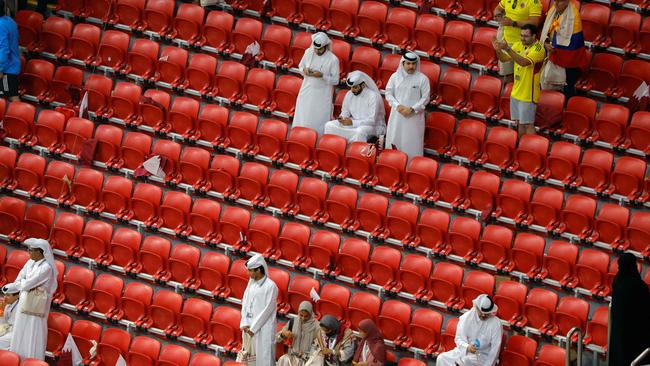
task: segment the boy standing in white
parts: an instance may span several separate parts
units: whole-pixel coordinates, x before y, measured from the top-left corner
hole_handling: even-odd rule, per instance
[[[256,254],[247,261],[246,266],[250,279],[243,295],[240,328],[242,332],[242,337],[252,337],[251,343],[253,347],[255,358],[255,366],[275,366],[275,348],[276,314],[278,290],[277,286],[268,276],[268,267],[262,255]]]
[[[411,160],[414,156],[423,156],[423,144],[425,129],[425,117],[424,110],[430,99],[430,86],[428,78],[420,71],[420,61],[418,55],[408,51],[402,58],[398,69],[390,78],[387,84],[385,98],[391,106],[391,113],[388,121],[385,148],[390,149],[394,145],[397,149],[406,153]]]
[[[339,60],[331,50],[331,41],[325,33],[320,32],[312,35],[312,44],[305,52],[299,65],[299,69],[303,76],[303,81],[296,102],[296,107],[292,123],[292,127],[298,126],[312,128],[320,135],[323,135],[324,124],[332,118],[333,105],[332,101],[334,88],[339,82]]]

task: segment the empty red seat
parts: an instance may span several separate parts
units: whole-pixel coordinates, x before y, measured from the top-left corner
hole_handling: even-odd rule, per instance
[[[309,259],[314,267],[324,270],[330,270],[334,262],[339,249],[340,239],[339,235],[328,231],[320,230],[315,232],[310,241],[309,248]]]
[[[330,6],[330,0],[310,0],[304,1],[305,0],[298,2],[299,12],[293,22],[305,22],[313,25],[318,29],[324,28],[327,23],[328,10]]]
[[[73,30],[68,44],[69,50],[64,54],[64,59],[69,59],[71,58],[83,61],[86,65],[90,65],[94,60],[100,43],[101,29],[95,25],[80,23],[75,26]]]
[[[375,148],[368,144],[363,142],[352,142],[348,147],[344,161],[344,170],[340,173],[339,177],[342,178],[349,176],[350,178],[359,180],[363,182],[369,182],[374,176],[374,166],[376,159],[377,152]]]
[[[371,277],[371,282],[389,289],[395,286],[401,259],[401,254],[396,248],[380,247],[376,247],[373,251],[368,264],[368,272]]]
[[[164,227],[166,227],[174,230],[178,235],[183,236],[187,235],[187,230],[188,218],[192,201],[191,197],[184,193],[178,192],[170,191],[166,193],[161,206],[160,207],[160,217],[162,218]]]
[[[67,337],[72,327],[72,319],[66,314],[55,312],[50,312],[48,316],[48,335],[46,351],[59,355]],[[19,359],[17,355],[15,363],[10,363],[8,359],[1,359],[5,356],[0,355],[0,361],[1,363],[13,366],[18,366],[18,361]]]
[[[589,303],[585,300],[574,297],[564,297],[560,299],[555,315],[555,318],[553,324],[545,330],[541,330],[547,335],[566,334],[574,327],[578,327],[584,332],[586,329],[587,318],[589,313]]]
[[[352,71],[358,70],[365,73],[374,79],[378,76],[379,67],[381,58],[381,53],[377,50],[371,47],[365,46],[360,46],[355,49],[349,64],[349,70]]]
[[[140,365],[151,366],[155,365],[158,358],[158,354],[160,351],[160,342],[152,338],[145,336],[139,336],[134,338],[128,353],[126,357],[126,361],[132,363]]]
[[[594,90],[603,92],[615,86],[623,64],[623,60],[620,56],[609,53],[596,53],[593,57],[589,70],[576,84],[577,89],[585,91]],[[591,6],[596,4],[587,4]],[[603,5],[595,5],[599,7]]]
[[[591,344],[606,348],[608,345],[608,324],[609,316],[608,309],[606,306],[602,306],[596,309],[587,325],[587,332],[584,341],[587,344]]]
[[[575,96],[569,99],[567,106],[563,113],[562,127],[555,132],[562,134],[565,133],[576,135],[581,139],[585,139],[591,135],[594,128],[594,121],[596,117],[597,104],[595,100],[588,98],[579,96]]]
[[[186,3],[179,6],[173,19],[173,29],[168,36],[171,38],[177,38],[186,41],[191,45],[201,46],[203,44],[202,37],[202,32],[205,15],[205,11],[204,8],[196,4],[188,4]]]
[[[239,102],[244,103],[250,103],[262,109],[271,102],[271,97],[275,82],[275,74],[273,71],[260,68],[253,68],[249,70],[245,83],[243,86],[243,95]]]
[[[179,335],[178,329],[179,315],[181,311],[183,300],[182,296],[173,292],[165,290],[155,292],[155,294],[151,305],[149,308],[147,322],[143,324],[143,327],[148,328],[156,328],[165,332],[165,334],[175,335]]]
[[[576,264],[578,256],[578,247],[572,244],[562,241],[553,241],[550,245],[548,250],[544,258],[544,266],[542,270],[538,275],[538,278],[549,278],[560,282],[560,285],[566,288],[574,288],[577,286],[576,269]]]
[[[47,167],[47,169],[43,178],[43,185],[46,192],[46,196],[56,199],[62,198],[70,193],[70,188],[68,185],[74,175],[74,167],[68,163],[57,161],[52,161]]]
[[[124,284],[122,278],[107,274],[100,274],[97,278],[90,292],[89,304],[83,308],[84,311],[97,311],[109,317],[118,312]]]
[[[47,99],[48,102],[74,103],[82,97],[81,92],[84,76],[83,71],[71,66],[59,66],[56,70],[50,85],[50,94]]]
[[[538,355],[537,361],[535,361],[534,366],[561,366],[565,364],[565,350],[561,347],[549,344],[544,344],[541,348]]]
[[[289,212],[295,207],[295,196],[298,184],[298,176],[292,172],[284,170],[276,170],[271,177],[267,186],[264,201],[259,203],[262,206],[267,206],[269,205],[280,209],[284,212]]]
[[[39,37],[40,41],[35,50],[38,51],[45,51],[55,54],[58,58],[62,58],[68,48],[69,40],[71,36],[73,28],[73,23],[69,20],[61,17],[51,16],[46,19]]]
[[[599,42],[597,40],[595,43],[600,46],[607,47],[612,46],[622,48],[626,53],[637,54],[640,50],[638,40],[642,17],[641,15],[633,11],[627,10],[615,11],[609,20],[607,37]]]
[[[113,233],[113,226],[107,223],[96,220],[92,220],[87,222],[80,240],[80,247],[76,248],[72,247],[67,250],[67,254],[78,258],[83,256],[92,258],[93,259],[100,258],[107,253],[107,249]]]
[[[648,245],[648,239],[650,236],[650,230],[647,228],[650,223],[650,214],[646,212],[635,212],[630,219],[629,224],[626,230],[626,237],[630,248],[637,251],[642,252],[644,256],[647,256],[650,251],[650,245]],[[624,247],[620,249],[626,248]]]
[[[171,84],[171,87],[178,88],[184,80],[185,74],[185,70],[189,56],[187,50],[172,46],[168,46],[163,49],[158,60],[157,66],[157,70],[154,77],[154,81],[160,81]],[[155,0],[159,2],[163,1],[167,1],[165,0]],[[147,4],[148,6],[151,2]]]
[[[442,352],[449,351],[455,348],[455,340],[454,342],[458,322],[458,318],[453,318],[448,320],[445,326],[445,328],[441,335],[440,340],[441,338],[440,350],[438,351]]]
[[[610,178],[610,186],[603,192],[606,194],[619,194],[627,197],[628,200],[635,200],[641,195],[643,182],[647,165],[645,161],[640,159],[625,156],[618,159],[612,172]]]
[[[369,232],[370,236],[379,239],[384,237],[386,214],[388,207],[388,199],[384,196],[369,193],[363,195],[357,206],[356,213],[356,219],[353,225],[345,228],[349,230],[355,230],[360,229]]]
[[[381,301],[377,296],[369,293],[361,292],[355,292],[351,299],[347,311],[347,317],[352,329],[358,329],[358,324],[365,319],[370,319],[376,322],[379,313]]]
[[[208,98],[214,96],[215,92],[214,89],[216,85],[215,80],[215,76],[217,68],[217,59],[213,56],[202,54],[193,54],[185,73],[186,82],[183,86],[197,91],[204,97]]]
[[[15,21],[18,25],[19,37],[19,45],[23,47],[32,47],[38,43],[42,25],[43,23],[43,15],[37,12],[28,10],[19,10],[15,15]]]
[[[83,143],[87,140],[91,139],[93,134],[94,126],[93,122],[83,118],[71,117],[67,123],[63,135],[63,141],[65,148],[65,152],[77,155],[80,153]]]
[[[300,303],[304,301],[309,301],[311,298],[310,293],[314,290],[317,294],[320,290],[320,283],[318,280],[305,276],[294,276],[288,289],[287,296],[287,300],[292,313],[296,313],[298,311]]]
[[[156,279],[160,279],[166,276],[169,276],[167,263],[170,255],[171,247],[169,240],[153,236],[149,236],[143,241],[141,249],[139,253],[138,260],[139,264],[137,266],[132,272],[143,272],[152,275]]]
[[[102,116],[104,118],[115,117],[129,122],[137,117],[139,102],[142,95],[142,90],[138,85],[127,82],[118,82],[116,85],[110,100],[110,106]]]
[[[545,167],[546,158],[549,146],[549,140],[543,136],[535,135],[525,135],[520,138],[519,144],[515,153],[515,162],[508,170],[518,170],[535,175],[539,175]]]
[[[295,109],[295,102],[299,91],[301,87],[302,79],[299,78],[292,75],[281,75],[277,82],[276,87],[273,91],[273,100],[266,108],[267,111],[275,111],[287,114],[292,119]]]
[[[445,164],[441,168],[436,181],[436,191],[430,199],[434,201],[438,199],[450,203],[455,206],[459,204],[465,196],[465,193],[469,179],[469,171],[467,168],[455,165]]]
[[[582,19],[584,36],[586,41],[592,42],[604,37],[606,34],[607,25],[609,24],[610,14],[611,11],[609,7],[602,4],[591,3],[587,4],[583,4],[580,8],[580,14]]]
[[[71,332],[70,332],[83,358],[88,359],[90,355],[90,350],[93,346],[92,341],[99,343],[102,332],[102,327],[97,323],[86,320],[78,320],[74,322]]]
[[[343,164],[343,160],[347,146],[347,142],[345,138],[335,135],[322,135],[315,150],[314,159],[315,166],[310,167],[310,169],[319,169],[324,171],[333,176],[337,175],[342,168]]]
[[[225,130],[227,123],[229,114],[229,110],[224,107],[212,104],[208,104],[203,107],[198,117],[197,126],[198,132],[196,137],[214,144],[212,145],[217,145],[225,136]]]
[[[416,22],[416,12],[412,10],[404,8],[395,7],[390,9],[387,16],[385,26],[385,31],[388,42],[396,45],[405,50],[413,50],[416,45],[414,38],[413,32]]]
[[[368,260],[370,252],[370,245],[367,243],[355,238],[349,238],[342,243],[342,244],[336,260],[336,267],[332,272],[332,274],[339,275],[339,274],[350,278],[356,283],[361,283],[365,284],[369,283],[370,279],[368,276]]]
[[[193,234],[202,237],[208,245],[214,245],[220,241],[220,237],[218,231],[219,219],[221,212],[221,207],[218,202],[207,199],[196,199],[193,204],[192,210],[189,216],[189,224]]]
[[[443,104],[451,106],[456,110],[461,110],[465,105],[468,100],[471,80],[471,74],[467,71],[455,68],[451,68],[446,71],[438,85],[438,92],[436,98],[433,99],[431,103],[435,105]]]
[[[49,207],[41,205],[32,205],[27,208],[24,219],[22,224],[20,240],[21,241],[27,238],[36,238],[47,239],[49,236],[51,227],[53,226],[55,214],[54,210]]]
[[[114,10],[112,16],[109,20],[109,24],[123,24],[132,28],[138,28],[141,24],[146,1],[140,0],[117,0],[114,6]]]
[[[74,306],[79,310],[82,310],[86,304],[91,300],[90,293],[95,276],[93,271],[83,267],[73,266],[68,268],[68,269],[63,282],[63,293],[65,297],[63,301]]]
[[[45,159],[37,155],[27,153],[23,153],[19,157],[14,170],[14,175],[17,185],[11,185],[17,188],[26,191],[31,195],[39,195],[41,198],[45,193],[43,185],[43,178],[45,171]]]
[[[354,27],[356,23],[356,18],[359,8],[359,0],[332,0],[329,10],[329,20],[332,29],[342,32],[346,35],[350,35],[354,31]]]
[[[109,104],[109,100],[113,86],[113,80],[105,76],[93,74],[94,75],[89,75],[85,82],[84,86],[88,95],[88,111],[102,114]]]
[[[529,206],[529,217],[522,222],[525,225],[535,224],[540,225],[552,230],[559,224],[560,214],[564,201],[564,194],[560,191],[556,189],[548,187],[540,187],[536,189]]]
[[[540,330],[551,325],[553,321],[554,315],[558,300],[558,296],[556,293],[546,289],[538,288],[534,288],[529,291],[526,302],[524,305],[524,315],[521,321],[515,323],[517,327],[529,326]]]
[[[464,119],[459,122],[453,138],[452,147],[445,153],[448,155],[455,155],[457,154],[472,161],[478,160],[483,149],[483,144],[485,139],[486,125],[482,122],[468,119]]]
[[[148,308],[152,302],[153,290],[150,286],[137,282],[131,282],[126,285],[121,301],[121,308],[123,313],[123,317],[127,320],[133,321],[137,324],[146,317]]]
[[[157,33],[164,37],[172,28],[174,21],[174,14],[175,2],[168,0],[155,0],[153,1],[148,1],[144,10],[142,25],[137,29],[142,30],[148,30]]]
[[[319,293],[320,299],[316,304],[316,311],[319,317],[326,315],[331,315],[340,320],[344,319],[345,314],[350,298],[350,290],[345,287],[330,283],[326,283]]]
[[[198,189],[207,190],[206,172],[208,171],[210,162],[210,153],[206,150],[200,148],[188,147],[183,150],[179,166],[179,171],[182,177],[181,182],[189,184]]]
[[[532,277],[540,271],[542,267],[542,261],[544,257],[545,243],[544,238],[533,234],[525,233],[519,233],[515,239],[512,250],[512,259],[514,263],[514,270],[525,273],[530,277]]]
[[[474,28],[472,24],[465,22],[452,20],[447,23],[442,38],[442,46],[440,51],[433,56],[440,57],[446,56],[454,58],[460,63],[472,63],[469,59],[470,49]]]
[[[160,366],[188,366],[191,357],[191,353],[189,349],[177,345],[171,344],[166,344],[162,349],[159,355],[157,364]],[[216,361],[214,365],[219,365]],[[198,359],[200,357],[194,357]]]
[[[499,284],[494,297],[494,302],[498,307],[498,311],[497,316],[513,324],[523,315],[523,307],[528,289],[524,284],[513,281],[507,280],[501,282]]]
[[[610,291],[607,279],[607,276],[609,264],[609,255],[601,251],[592,249],[584,249],[580,254],[576,267],[576,273],[578,280],[578,285],[590,291],[594,296],[603,297],[608,295]]]
[[[443,18],[433,14],[421,14],[417,19],[414,29],[414,39],[416,43],[416,48],[427,53],[430,57],[438,52],[441,45],[440,37],[442,36],[445,23]]]
[[[464,257],[465,261],[469,261],[477,254],[478,242],[481,231],[481,224],[476,220],[464,217],[459,217],[453,221],[447,236],[447,242],[437,247],[433,248],[434,253],[441,255],[446,255],[453,254]]]
[[[580,147],[572,143],[561,141],[554,143],[548,156],[546,164],[547,168],[544,173],[541,174],[537,177],[544,180],[549,178],[559,180],[564,184],[568,185],[576,179],[577,173],[577,169],[581,153],[582,152]]]
[[[471,44],[471,58],[472,62],[477,63],[484,66],[490,70],[495,71],[498,67],[497,57],[491,42],[496,35],[496,29],[489,27],[478,27],[475,32]]]
[[[141,235],[136,231],[124,228],[119,228],[115,233],[108,249],[108,253],[103,257],[100,263],[107,266],[110,265],[115,265],[129,269],[136,265],[137,254],[140,249],[141,240]]]
[[[417,234],[417,238],[415,240],[416,245],[421,245],[429,248],[433,248],[439,245],[445,240],[449,225],[450,217],[448,213],[433,209],[425,209],[422,213],[416,230]]]
[[[645,153],[650,151],[650,141],[649,137],[650,127],[650,119],[648,113],[644,111],[637,111],[632,117],[631,122],[627,129],[627,140],[619,147],[624,148],[631,147],[642,151]]]
[[[220,147],[232,147],[240,150],[242,153],[247,154],[255,150],[255,139],[258,122],[257,116],[247,112],[235,112],[231,117],[230,122],[226,128],[226,136],[220,146]]]
[[[401,151],[390,149],[386,149],[381,152],[376,165],[375,166],[375,174],[377,177],[377,184],[387,187],[392,192],[401,191],[404,187],[404,178],[406,165],[408,161],[408,155]]]
[[[119,159],[119,148],[122,142],[123,136],[123,130],[115,126],[107,125],[99,125],[95,131],[94,137],[97,142],[97,146],[94,158],[99,161],[107,164],[115,162]]]
[[[97,356],[103,365],[110,365],[117,361],[120,355],[126,359],[129,346],[131,342],[131,335],[127,331],[117,328],[109,328],[102,332],[100,341],[97,346]]]
[[[606,188],[608,184],[614,158],[612,153],[598,149],[589,149],[585,151],[579,166],[578,167],[578,175],[575,181],[570,185],[575,186],[584,186],[595,189],[597,192],[601,192]]]
[[[264,34],[261,40],[260,47],[261,45],[260,53],[255,57],[259,60],[265,60],[275,64],[277,67],[285,64],[289,56],[289,46],[291,42],[292,32],[290,28],[278,25],[270,25],[264,30]]]
[[[381,312],[378,317],[378,326],[384,339],[397,340],[407,335],[407,328],[411,319],[411,309],[409,305],[398,300],[389,300],[382,303]]]
[[[460,289],[464,273],[463,269],[459,266],[454,264],[443,262],[439,262],[434,267],[430,282],[430,289],[431,293],[426,295],[421,299],[426,300],[434,300],[443,302],[448,309],[452,308],[461,301],[461,291]]]
[[[630,114],[629,109],[623,106],[612,104],[602,104],[594,123],[595,131],[589,140],[596,140],[601,141],[615,145],[622,143],[625,136],[625,131],[628,124]]]
[[[51,82],[54,75],[55,66],[51,63],[44,60],[32,59],[27,62],[27,64],[20,75],[20,90],[21,94],[26,94],[35,97],[39,100],[44,100],[49,92]]]
[[[311,233],[309,227],[298,223],[289,222],[284,225],[281,232],[278,237],[277,242],[278,257],[291,261],[296,265],[303,263],[307,259],[309,240]]]
[[[224,306],[220,306],[215,308],[209,327],[213,343],[214,343],[227,349],[237,349],[240,343],[240,338],[241,338],[239,325],[241,320],[241,314],[239,310]],[[199,353],[194,356],[202,355],[205,353]]]
[[[497,115],[499,110],[499,99],[501,92],[502,82],[498,78],[486,75],[482,75],[476,79],[470,91],[468,103],[464,106],[463,111],[468,112],[472,111],[484,114],[486,118],[490,119]]]
[[[499,358],[501,364],[523,365],[531,365],[535,358],[537,346],[537,341],[527,337],[519,335],[514,335],[509,338],[504,350],[500,353]]]
[[[167,122],[169,127],[169,131],[180,134],[187,139],[194,139],[196,136],[196,122],[198,117],[200,105],[198,101],[194,99],[186,97],[176,97],[167,116]],[[167,127],[162,130],[167,131]],[[158,142],[155,146],[159,146]]]
[[[20,250],[14,250],[8,255],[2,269],[3,281],[5,283],[10,283],[14,282],[18,275],[20,271],[28,260],[30,259],[28,252]]]
[[[418,156],[411,159],[407,167],[405,177],[405,182],[408,188],[408,192],[419,195],[423,200],[427,200],[429,196],[433,193],[436,175],[438,169],[438,165],[436,161],[432,159]]]
[[[223,241],[228,244],[233,245],[239,241],[247,228],[248,228],[251,216],[250,211],[237,207],[226,207],[223,211],[220,221],[220,227]]]
[[[506,272],[512,269],[511,254],[511,249],[513,238],[513,232],[508,228],[496,225],[487,225],[483,231],[481,239],[477,246],[479,250],[477,256],[472,260],[478,263],[484,261],[490,264],[495,265],[497,269]]]
[[[401,342],[402,347],[407,348],[411,346],[419,348],[423,350],[428,354],[432,354],[437,348],[439,344],[443,318],[441,314],[435,311],[428,309],[419,308],[414,311],[409,325],[407,331],[407,336],[405,341]],[[404,364],[407,359],[401,358],[400,363]]]
[[[36,113],[35,107],[27,103],[21,102],[12,102],[7,109],[3,122],[3,127],[8,137],[16,139],[24,143],[30,141],[32,137],[33,126]]]
[[[180,326],[182,329],[182,335],[192,338],[196,343],[207,344],[212,343],[212,338],[208,333],[208,328],[212,313],[212,306],[210,302],[196,298],[190,298],[184,301],[182,312],[180,314]]]
[[[84,225],[85,224],[83,218],[75,214],[64,212],[57,216],[53,227],[50,234],[49,241],[53,248],[57,248],[65,251],[69,248],[73,248],[79,245]]]
[[[452,137],[456,123],[455,118],[453,115],[443,112],[434,111],[429,114],[426,121],[425,134],[425,138],[424,142],[426,148],[432,149],[440,153],[444,153],[451,145]]]
[[[252,220],[248,230],[245,243],[239,243],[234,245],[234,249],[244,252],[253,251],[261,254],[268,258],[279,258],[276,254],[278,249],[278,238],[280,231],[280,221],[275,217],[264,215],[256,215]]]
[[[231,33],[234,23],[234,15],[221,11],[214,10],[209,12],[203,25],[203,34],[205,38],[207,47],[208,46],[216,48],[219,52],[223,52],[231,46]]]
[[[242,87],[244,82],[246,71],[246,67],[240,63],[232,61],[226,61],[221,63],[215,81],[215,94],[228,99],[232,102],[239,100],[242,93]]]
[[[94,66],[102,65],[111,68],[116,71],[121,69],[127,60],[127,56],[130,39],[129,35],[123,32],[116,30],[106,30],[103,34],[97,53],[97,55],[93,63]]]
[[[494,275],[480,271],[469,271],[463,281],[461,292],[461,300],[453,306],[456,309],[464,308],[469,309],[472,307],[472,301],[478,296],[482,294],[490,295],[494,293],[495,281]]]
[[[356,19],[356,31],[350,35],[355,36],[361,36],[369,39],[374,43],[378,43],[383,44],[386,39],[384,32],[384,25],[388,10],[388,6],[387,4],[374,1],[363,1],[358,11]]]

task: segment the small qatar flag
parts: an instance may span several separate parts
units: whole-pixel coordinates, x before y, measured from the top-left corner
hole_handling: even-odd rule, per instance
[[[319,295],[313,286],[310,292],[310,296],[311,298],[314,302],[318,302],[320,300],[320,296]]]
[[[83,359],[77,346],[71,334],[68,335],[61,352],[61,356],[57,365],[60,366],[77,366],[83,364]]]
[[[126,361],[121,354],[119,357],[115,365],[116,366],[128,366],[127,362]]]

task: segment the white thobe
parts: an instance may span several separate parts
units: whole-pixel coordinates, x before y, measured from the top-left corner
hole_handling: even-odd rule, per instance
[[[13,325],[15,321],[15,316],[17,308],[18,301],[16,301],[11,304],[6,305],[4,310],[4,314],[0,320],[0,324],[7,329],[6,333],[0,336],[0,350],[9,350],[11,345],[11,341],[13,334]]]
[[[430,86],[427,77],[423,74],[419,72],[404,78],[399,77],[397,71],[390,78],[387,84],[385,98],[391,106],[391,113],[388,122],[385,147],[389,149],[394,145],[398,149],[402,151],[408,155],[410,160],[414,156],[423,156],[423,143],[425,131],[425,117],[424,110],[429,101],[430,93]],[[398,105],[401,105],[412,108],[413,112],[410,116],[406,117],[397,111]]]
[[[355,95],[350,91],[346,94],[342,104],[341,117],[352,118],[352,126],[344,126],[337,120],[328,121],[325,125],[325,133],[338,135],[344,137],[350,142],[359,141],[366,142],[369,136],[377,136],[381,134],[385,131],[384,108],[383,101],[380,94],[365,86],[359,95]]]
[[[249,280],[249,281],[242,300],[242,314],[240,325],[240,329],[248,326],[253,333],[253,337],[256,360],[256,366],[271,366],[275,365],[275,349],[276,313],[278,290],[276,285],[267,275],[259,281]]]
[[[20,292],[14,324],[14,330],[11,342],[11,346],[10,350],[16,353],[22,358],[33,358],[44,360],[48,330],[47,323],[51,298],[56,288],[57,284],[53,269],[44,259],[37,261],[29,260],[21,270],[13,283],[5,285],[11,291],[18,291]],[[43,317],[25,314],[20,311],[22,307],[23,302],[27,300],[27,295],[28,291],[41,286],[43,286],[48,296],[48,309]]]
[[[493,316],[484,321],[479,320],[475,311],[469,311],[460,317],[455,338],[456,348],[450,351],[440,354],[436,361],[436,366],[453,366],[457,365],[466,366],[494,366],[496,363],[502,339],[502,327],[499,319]],[[480,343],[477,353],[470,353],[466,349],[478,339]]]
[[[292,127],[299,126],[311,128],[315,130],[319,135],[323,134],[325,123],[332,119],[333,104],[332,100],[334,87],[339,83],[339,60],[331,51],[327,51],[321,56],[310,50],[304,54],[304,55],[299,65],[300,71],[303,76],[303,81],[297,98],[295,111],[292,123]],[[305,68],[322,73],[322,77],[318,77],[308,76],[303,73]]]

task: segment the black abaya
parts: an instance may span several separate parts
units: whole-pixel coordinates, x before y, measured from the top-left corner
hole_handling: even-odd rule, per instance
[[[613,282],[612,305],[610,320],[611,334],[609,353],[609,366],[628,366],[642,351],[650,346],[650,292],[647,285],[642,280],[637,268],[636,257],[626,252],[618,260],[619,270]]]

